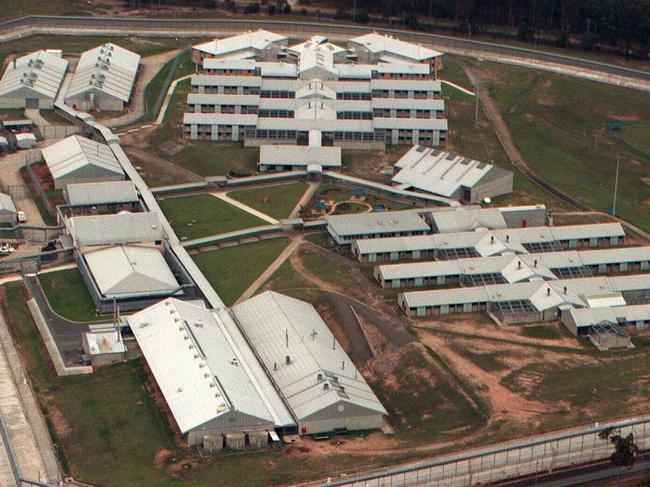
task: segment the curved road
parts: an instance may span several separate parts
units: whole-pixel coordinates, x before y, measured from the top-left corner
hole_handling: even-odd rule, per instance
[[[192,37],[200,33],[204,36],[217,36],[259,28],[269,29],[292,36],[310,36],[316,34],[325,34],[335,39],[346,39],[374,31],[397,36],[404,40],[431,46],[446,52],[551,71],[646,91],[650,91],[650,72],[613,65],[590,60],[530,49],[436,34],[377,27],[329,23],[261,20],[166,19],[132,18],[40,16],[29,16],[0,23],[0,41],[9,41],[35,34],[116,35],[163,36]]]

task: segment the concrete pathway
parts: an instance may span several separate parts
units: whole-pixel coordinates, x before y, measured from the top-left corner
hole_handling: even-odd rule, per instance
[[[212,192],[211,195],[238,208],[263,220],[271,224],[278,224],[279,221],[257,210],[234,199],[229,197],[225,192]]]
[[[235,304],[237,304],[252,297],[257,291],[272,275],[291,255],[303,241],[302,237],[293,237],[290,243],[282,252],[271,264],[249,287],[238,299]]]
[[[4,316],[0,313],[0,341],[2,345],[0,349],[0,411],[7,427],[14,452],[23,477],[35,480],[45,481],[54,483],[59,481],[60,477],[57,464],[53,454],[51,442],[30,387],[27,381],[19,358],[8,331]]]
[[[5,155],[0,161],[0,181],[3,186],[26,186],[26,182],[24,181],[20,172],[21,168],[25,165],[26,158],[30,157],[30,151],[21,151],[14,153]],[[38,208],[27,190],[24,196],[17,198],[13,198],[17,210],[25,212],[28,224],[40,225],[44,225],[44,221]]]
[[[290,219],[297,218],[299,215],[301,209],[306,206],[318,189],[320,182],[310,182],[308,187],[305,192],[295,206],[291,212],[289,216]]]
[[[141,58],[141,65],[132,96],[131,105],[128,112],[113,118],[105,119],[102,123],[109,127],[116,127],[125,126],[135,122],[146,113],[146,108],[145,89],[163,66],[179,53],[179,49]]]
[[[172,97],[178,83],[186,79],[191,78],[192,75],[187,75],[176,79],[171,83],[169,88],[165,96],[164,101],[161,107],[156,119],[154,123],[156,125],[161,125],[164,119],[167,109]]]
[[[445,84],[450,86],[462,92],[471,96],[476,96],[475,92],[466,89],[461,86],[449,81],[444,80],[440,79],[442,80],[438,80],[443,84]]]

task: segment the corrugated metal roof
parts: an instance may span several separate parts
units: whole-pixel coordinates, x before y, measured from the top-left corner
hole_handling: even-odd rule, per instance
[[[55,99],[68,67],[68,61],[46,51],[40,50],[18,58],[13,62],[9,62],[0,82],[0,96],[7,96],[22,88],[26,88],[48,98]]]
[[[205,308],[175,299],[168,299],[130,316],[127,320],[162,393],[181,431],[185,433],[231,411],[242,413],[258,419],[260,425],[275,425],[274,417],[267,407],[254,384],[255,379],[249,372],[247,363],[232,340],[231,333],[216,314]]]
[[[42,149],[42,154],[54,180],[64,178],[85,167],[90,166],[111,176],[124,175],[124,171],[109,146],[101,144],[87,138],[76,135],[72,135],[54,144]]]
[[[76,216],[69,218],[66,222],[67,230],[73,237],[77,246],[135,243],[159,241],[163,239],[163,230],[157,213],[151,212],[135,213],[123,212],[118,214],[106,215]]]
[[[227,56],[231,58],[244,59],[250,57],[255,53],[251,50],[260,50],[265,49],[270,45],[287,39],[288,37],[264,30],[260,30],[248,32],[241,34],[221,39],[214,39],[191,47],[196,50],[209,54],[216,57],[223,57]],[[240,56],[235,56],[242,51],[246,51]]]
[[[260,148],[260,164],[265,165],[276,165],[307,166],[311,164],[317,164],[327,167],[341,167],[341,147],[324,147],[320,146],[316,147],[289,145],[262,145]]]
[[[179,284],[159,250],[155,248],[135,246],[116,246],[82,253],[82,255],[101,294],[107,298],[133,296],[139,296],[174,292],[179,288]]]
[[[70,84],[65,99],[76,97],[95,90],[128,103],[140,62],[140,55],[137,54],[111,43],[107,43],[84,52],[81,56]]]
[[[391,180],[394,184],[402,184],[412,188],[445,196],[450,197],[456,193],[462,188],[472,188],[476,185],[493,169],[492,165],[469,159],[462,156],[434,149],[429,149],[416,145],[409,150],[406,154],[395,163],[395,168],[399,169],[398,173],[393,176]],[[509,171],[504,172],[511,175]],[[421,100],[412,100],[416,102]]]
[[[234,307],[233,311],[247,336],[274,382],[298,419],[304,419],[336,403],[350,403],[371,411],[388,414],[334,336],[311,304],[273,292],[267,291]]]
[[[434,223],[434,227],[440,233],[454,233],[471,231],[478,228],[497,229],[503,229],[508,228],[503,216],[498,208],[465,209],[461,207],[449,212],[437,212],[432,214],[431,218]]]
[[[4,211],[14,213],[16,213],[16,209],[12,199],[10,195],[4,193],[0,193],[0,211]]]
[[[66,190],[68,204],[75,206],[92,205],[114,203],[126,203],[138,201],[138,193],[132,181],[111,181],[107,182],[68,184]]]
[[[442,53],[424,47],[420,44],[415,44],[406,42],[393,37],[374,32],[349,39],[349,43],[360,44],[367,48],[370,52],[380,55],[386,53],[418,61],[427,60],[444,55]]]
[[[338,236],[347,236],[377,234],[395,232],[408,232],[419,231],[430,232],[431,229],[417,211],[413,210],[403,210],[401,211],[376,212],[361,214],[339,215],[333,215],[324,217],[328,225]]]

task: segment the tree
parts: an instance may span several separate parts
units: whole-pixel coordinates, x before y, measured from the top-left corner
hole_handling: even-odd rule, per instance
[[[608,440],[614,445],[615,449],[610,458],[613,463],[618,466],[622,466],[631,467],[634,463],[636,455],[641,451],[635,442],[633,433],[629,433],[627,436],[623,437],[619,428],[618,431],[612,427],[600,431],[599,437],[604,440]]]

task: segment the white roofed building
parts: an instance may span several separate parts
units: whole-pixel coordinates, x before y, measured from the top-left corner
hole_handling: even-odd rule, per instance
[[[387,412],[320,316],[311,304],[271,291],[267,291],[234,307],[233,311],[242,329],[286,403],[297,420],[299,434],[312,434],[342,430],[363,430],[380,428],[383,417]]]
[[[458,200],[462,200],[472,203],[479,203],[487,197],[491,198],[511,193],[513,188],[513,173],[486,163],[473,160],[469,158],[446,152],[421,146],[414,146],[396,162],[394,167],[396,173],[391,180],[392,184],[404,190],[413,190],[430,193]]]
[[[138,193],[132,181],[109,181],[111,182],[83,183],[68,184],[66,191],[66,199],[68,203],[73,206],[81,206],[133,203],[138,201]]]
[[[219,450],[224,447],[238,448],[228,442],[234,435],[251,435],[293,425],[293,420],[280,397],[246,343],[245,339],[226,310],[220,313],[191,303],[169,298],[126,318],[155,380],[169,408],[174,421],[190,445],[211,445],[210,450]]]
[[[306,41],[279,50],[273,59],[246,47],[251,40],[252,33],[216,41],[209,49],[214,53],[213,59],[203,59],[204,73],[192,76],[187,111],[184,116],[184,136],[190,139],[244,141],[246,145],[287,144],[306,145],[310,131],[320,131],[323,146],[383,149],[386,144],[416,144],[437,145],[446,139],[447,128],[440,82],[435,80],[428,65],[414,59],[377,59],[363,64],[355,63],[355,52],[332,43],[322,36],[313,36]],[[264,40],[270,36],[260,34]]]
[[[215,39],[192,46],[192,58],[195,63],[201,65],[204,59],[228,59],[237,60],[255,58],[267,60],[275,60],[281,48],[286,46],[288,38],[284,36],[260,29],[260,30],[247,32],[242,34],[220,39]]]
[[[15,223],[17,218],[17,211],[13,201],[10,195],[4,193],[0,193],[0,223]]]
[[[114,303],[123,311],[143,308],[158,300],[174,295],[183,295],[182,287],[174,275],[159,248],[153,247],[129,245],[117,245],[89,250],[78,255],[79,268],[98,310],[103,313],[111,311]]]
[[[59,90],[68,67],[68,61],[54,54],[41,50],[18,58],[8,63],[7,67],[0,81],[0,109],[18,109],[23,108],[52,109]]]
[[[125,179],[125,174],[119,162],[108,145],[102,144],[78,135],[73,135],[54,144],[42,149],[42,155],[49,169],[54,181],[55,189],[65,189],[68,184],[109,181],[120,181]]]
[[[108,43],[84,52],[81,56],[67,91],[65,101],[76,109],[83,110],[99,110],[122,111],[130,99],[140,62],[140,55],[136,54],[112,43]]]
[[[104,215],[74,216],[65,221],[66,231],[72,237],[75,247],[80,248],[88,246],[139,243],[160,243],[164,238],[164,233],[157,213],[151,212],[132,213],[128,212],[122,212],[117,214]]]
[[[349,48],[354,51],[357,55],[359,62],[383,62],[387,63],[402,62],[425,63],[429,65],[432,72],[438,72],[442,67],[442,61],[443,53],[424,47],[420,44],[414,44],[402,41],[394,37],[374,32],[349,39],[348,44]]]

